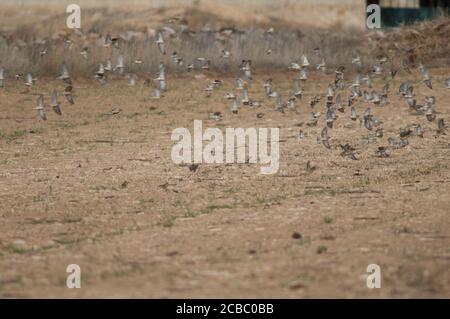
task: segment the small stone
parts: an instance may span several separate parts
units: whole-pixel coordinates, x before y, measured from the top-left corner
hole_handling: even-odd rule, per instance
[[[289,286],[290,289],[292,290],[296,290],[305,288],[307,287],[303,284],[299,282],[295,283],[294,283]]]
[[[302,235],[300,233],[296,232],[295,231],[292,235],[292,238],[295,239],[301,239],[302,237]]]
[[[166,256],[171,257],[178,255],[180,253],[177,251],[170,251],[172,252],[168,252],[166,255]]]

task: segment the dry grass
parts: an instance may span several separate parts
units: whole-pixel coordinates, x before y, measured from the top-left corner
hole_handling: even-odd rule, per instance
[[[438,67],[450,65],[450,44],[448,41],[448,36],[450,33],[450,17],[442,16],[432,21],[428,21],[417,23],[409,27],[401,27],[393,29],[389,32],[381,36],[376,34],[371,38],[377,42],[377,49],[378,53],[387,52],[391,52],[395,56],[405,57],[410,63],[415,64],[421,61],[431,66]]]
[[[448,19],[443,18],[435,22],[424,23],[408,28],[390,30],[382,35],[365,31],[352,25],[338,24],[331,28],[330,24],[318,22],[314,26],[306,21],[294,22],[288,15],[275,11],[271,15],[263,10],[249,19],[237,14],[233,6],[220,5],[212,6],[207,4],[177,8],[172,7],[123,9],[113,6],[109,8],[88,7],[82,11],[83,37],[64,28],[66,15],[52,7],[47,10],[34,6],[27,7],[26,16],[35,16],[36,20],[28,19],[13,25],[9,19],[0,23],[0,66],[6,69],[9,75],[31,71],[36,77],[51,76],[58,74],[61,63],[67,63],[75,76],[92,76],[98,65],[110,57],[114,62],[119,53],[124,54],[128,72],[141,73],[154,73],[160,61],[165,62],[171,72],[185,71],[185,66],[201,56],[211,60],[211,70],[223,73],[231,72],[236,73],[238,64],[244,59],[251,59],[256,69],[284,69],[291,61],[297,61],[302,53],[312,54],[314,48],[319,47],[323,50],[330,68],[348,64],[356,52],[363,54],[365,64],[368,70],[376,56],[382,53],[391,52],[392,56],[407,54],[411,63],[416,63],[418,54],[427,62],[441,66],[450,64],[448,56],[449,45],[445,40],[450,24]],[[155,32],[166,24],[179,32],[180,24],[167,24],[167,19],[178,16],[188,29],[197,33],[181,32],[175,37],[166,36],[168,55],[160,56],[154,43]],[[121,37],[121,49],[103,48],[101,39],[108,33]],[[19,7],[0,7],[3,16],[24,16]],[[170,54],[175,51],[186,61],[184,67],[178,67],[170,60]],[[219,32],[224,26],[238,31],[231,36],[218,40]],[[89,47],[90,57],[86,62],[79,53],[83,47]],[[263,32],[270,26],[274,26],[277,32],[269,39]],[[232,52],[232,58],[225,60],[220,57],[222,49]],[[132,64],[136,58],[145,61],[142,65]],[[265,54],[268,47],[272,48],[272,55]],[[44,50],[48,52],[43,58],[38,53]],[[73,42],[70,46],[65,43],[68,38]],[[312,58],[313,64],[321,61]],[[325,7],[324,12],[334,11]],[[418,49],[411,52],[412,45]],[[304,11],[314,13],[311,9]]]
[[[308,28],[299,29],[283,20],[266,21],[265,23],[242,25],[243,29],[239,29],[239,23],[225,17],[213,14],[195,7],[190,7],[181,11],[168,8],[154,9],[130,12],[125,12],[103,8],[87,9],[83,11],[83,30],[88,37],[80,37],[63,28],[62,23],[65,19],[65,14],[55,14],[45,17],[45,27],[37,26],[32,22],[18,26],[12,29],[4,25],[1,33],[0,44],[1,65],[11,73],[29,70],[40,76],[57,74],[61,63],[65,62],[72,66],[75,75],[91,76],[97,65],[109,58],[115,59],[119,52],[124,55],[130,72],[146,72],[155,69],[161,60],[171,67],[170,53],[177,51],[187,64],[202,56],[211,59],[212,70],[223,72],[236,71],[237,64],[243,59],[252,59],[254,66],[268,69],[284,68],[292,61],[296,60],[304,52],[311,52],[313,48],[320,46],[324,48],[331,66],[335,66],[340,61],[348,61],[354,51],[361,48],[359,41],[361,32],[354,33],[348,31],[334,32],[327,30]],[[168,56],[162,57],[158,52],[154,42],[155,31],[169,18],[174,16],[182,16],[190,29],[198,33],[194,36],[185,33],[173,38],[167,38]],[[122,37],[121,50],[114,50],[103,48],[99,36],[108,33]],[[237,28],[239,32],[223,41],[217,41],[217,31],[222,27]],[[264,30],[270,26],[275,26],[277,31],[272,40],[265,39]],[[84,61],[79,54],[83,46],[90,47],[90,61]],[[220,58],[222,48],[233,53],[232,58],[226,61]],[[144,60],[145,68],[133,66],[132,62],[137,58]],[[69,48],[64,41],[69,38],[74,44]],[[264,53],[269,45],[272,49],[271,56]],[[47,49],[48,54],[41,58],[39,52]],[[203,26],[209,26],[210,32],[201,32]],[[141,20],[149,21],[152,17],[159,17],[151,23],[145,23]]]
[[[165,62],[170,70],[185,71],[186,65],[195,62],[196,57],[205,57],[211,60],[211,70],[219,72],[236,71],[239,64],[243,59],[251,59],[255,68],[272,69],[285,69],[291,61],[297,61],[302,53],[311,53],[314,48],[318,46],[325,48],[324,52],[330,57],[327,61],[330,67],[335,67],[343,61],[349,61],[356,50],[362,50],[358,36],[342,35],[331,35],[327,32],[313,31],[299,34],[290,30],[280,31],[271,42],[272,54],[268,55],[264,52],[269,44],[265,39],[263,29],[252,29],[246,31],[245,35],[234,36],[223,44],[216,42],[214,33],[202,33],[193,38],[189,35],[181,36],[175,39],[169,39],[167,45],[169,52],[179,52],[185,63],[185,67],[176,67],[168,55],[162,58],[153,42],[154,38],[146,35],[142,39],[123,42],[120,50],[108,49],[91,44],[89,61],[85,61],[80,54],[82,46],[75,45],[70,48],[60,40],[50,41],[45,44],[19,48],[15,45],[2,45],[0,51],[3,57],[2,66],[12,73],[28,70],[39,76],[56,75],[62,62],[66,62],[72,69],[73,74],[87,76],[92,75],[99,63],[103,63],[107,58],[111,58],[114,62],[119,54],[124,54],[128,72],[141,72],[155,71],[160,61]],[[232,58],[224,60],[220,57],[222,48],[232,52]],[[133,61],[138,58],[144,61],[144,67],[133,65]],[[40,57],[38,53],[47,47],[48,53],[45,57]],[[335,54],[333,50],[338,50],[339,54]]]

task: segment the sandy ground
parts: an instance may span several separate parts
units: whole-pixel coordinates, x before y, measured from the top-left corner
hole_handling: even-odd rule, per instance
[[[341,115],[330,132],[331,152],[315,142],[324,124],[323,116],[316,127],[308,127],[309,97],[325,90],[330,77],[316,75],[307,83],[298,114],[273,112],[273,101],[264,99],[262,87],[263,74],[258,74],[250,90],[251,97],[263,102],[259,109],[241,108],[237,116],[230,113],[230,104],[222,97],[232,87],[233,79],[229,78],[209,99],[203,94],[208,79],[189,76],[168,79],[170,91],[162,100],[150,100],[150,89],[140,85],[129,88],[123,80],[114,80],[104,89],[95,83],[75,79],[76,105],[63,104],[63,117],[58,117],[47,107],[49,121],[40,123],[34,110],[36,96],[18,93],[23,89],[19,83],[0,90],[0,297],[266,297],[309,298],[313,297],[400,298],[450,297],[450,172],[448,164],[450,153],[448,135],[435,136],[436,123],[429,123],[422,117],[412,115],[394,92],[405,75],[391,83],[390,104],[385,107],[372,107],[373,113],[384,122],[385,135],[381,140],[349,118],[349,109]],[[222,165],[201,165],[195,173],[172,162],[170,133],[177,127],[192,128],[194,119],[203,120],[206,127],[281,127],[280,170],[276,175],[259,175],[259,165],[244,164]],[[409,146],[392,152],[391,158],[381,159],[374,156],[374,150],[392,136],[398,137],[398,128],[419,122],[425,130],[424,138],[411,137]],[[450,124],[450,90],[443,89],[442,80],[450,70],[431,70],[436,82],[434,91],[417,84],[415,92],[419,101],[432,94],[437,97],[436,114]],[[66,266],[73,263],[81,266],[82,289],[66,289]],[[366,267],[373,263],[381,266],[382,288],[369,290],[366,286]],[[278,90],[286,98],[292,74],[271,74]],[[62,89],[60,82],[39,80],[33,92],[45,92],[47,104],[53,88]],[[340,156],[339,143],[346,142],[357,148],[359,160],[355,161]],[[208,121],[208,112],[220,111],[225,115],[222,122]],[[305,165],[308,159],[317,169],[306,173]],[[107,115],[114,106],[122,109],[119,115]],[[362,114],[367,105],[357,105],[358,114]],[[299,129],[305,132],[305,139],[298,140]],[[378,80],[375,87],[379,88],[385,83]],[[255,115],[265,113],[261,120]]]

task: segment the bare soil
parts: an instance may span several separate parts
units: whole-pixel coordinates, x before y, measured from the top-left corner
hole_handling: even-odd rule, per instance
[[[232,89],[234,79],[230,78],[208,99],[202,91],[214,75],[204,77],[168,77],[169,92],[160,100],[150,99],[151,90],[141,84],[129,88],[124,80],[114,79],[104,88],[91,81],[74,80],[76,105],[62,104],[63,116],[58,118],[47,105],[48,121],[40,122],[34,109],[36,96],[20,93],[22,84],[15,84],[0,90],[0,297],[102,297],[134,297],[173,298],[177,297],[290,298],[334,297],[375,298],[383,297],[410,298],[450,297],[450,149],[448,135],[436,135],[437,124],[410,113],[406,104],[393,93],[407,76],[402,75],[391,83],[390,104],[384,107],[372,107],[373,113],[384,122],[385,135],[381,139],[351,120],[348,109],[339,117],[330,133],[331,152],[315,142],[325,124],[323,115],[317,127],[308,127],[310,97],[326,89],[331,76],[315,75],[307,83],[298,114],[273,112],[273,101],[264,99],[262,86],[264,74],[258,74],[250,89],[251,97],[262,101],[259,109],[242,107],[237,115],[231,114],[229,103],[223,99],[224,93]],[[259,175],[259,164],[201,165],[195,173],[171,161],[171,131],[179,126],[193,129],[193,120],[204,120],[204,127],[281,127],[280,170],[276,175]],[[427,94],[437,96],[437,117],[450,123],[450,90],[445,90],[442,81],[450,72],[446,69],[432,69],[436,87],[432,92],[422,84],[416,84],[415,92],[420,103]],[[387,137],[398,137],[398,128],[420,122],[425,131],[423,138],[411,137],[409,146],[392,152],[391,157],[384,159],[373,156],[378,146],[387,146]],[[66,266],[74,263],[81,266],[82,289],[67,289]],[[366,288],[367,265],[380,264],[382,275],[382,289]],[[291,74],[270,74],[278,90],[285,98],[290,90]],[[47,104],[53,88],[62,89],[59,82],[40,79],[32,92],[45,94]],[[358,150],[357,161],[340,156],[339,143],[349,143]],[[208,112],[221,111],[224,117],[222,122],[208,121]],[[316,169],[309,173],[304,169],[308,159]],[[119,114],[107,115],[114,106],[121,109]],[[360,116],[367,106],[362,103],[356,107]],[[385,81],[375,80],[375,87],[380,90]],[[305,139],[298,139],[299,129],[305,132]],[[317,108],[323,112],[325,108],[322,102]]]

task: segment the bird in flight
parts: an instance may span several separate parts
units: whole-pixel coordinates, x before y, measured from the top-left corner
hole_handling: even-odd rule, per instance
[[[57,99],[58,98],[58,94],[56,90],[55,89],[52,93],[51,98],[51,102],[50,104],[54,111],[57,115],[62,115],[61,108],[60,109],[60,104]]]
[[[331,149],[329,142],[328,132],[328,128],[326,127],[325,126],[321,132],[321,141],[325,148],[330,149]]]
[[[44,108],[44,98],[42,94],[39,94],[38,98],[37,99],[37,104],[35,109],[36,109],[41,120],[46,121],[47,119],[46,114]]]
[[[157,35],[155,43],[157,44],[159,51],[162,55],[165,55],[166,53],[165,47],[165,43],[161,32],[158,32]]]

